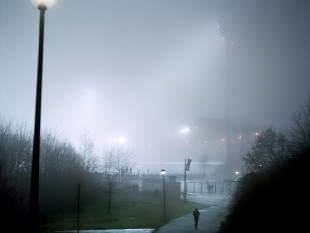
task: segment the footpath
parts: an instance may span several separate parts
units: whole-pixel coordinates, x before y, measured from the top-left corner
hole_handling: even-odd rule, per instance
[[[188,194],[187,200],[203,204],[209,206],[204,209],[199,209],[200,214],[199,218],[198,227],[197,231],[194,226],[194,219],[192,213],[183,216],[178,218],[171,221],[165,225],[154,231],[154,233],[193,233],[191,232],[215,233],[217,232],[221,223],[225,218],[227,211],[228,200],[229,196],[221,194],[195,194],[191,193],[193,194]]]

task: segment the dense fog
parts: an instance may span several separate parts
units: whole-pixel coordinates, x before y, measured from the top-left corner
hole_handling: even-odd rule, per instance
[[[196,1],[162,0],[103,1],[61,0],[52,8],[46,11],[44,55],[42,117],[42,128],[54,132],[61,138],[67,138],[78,151],[81,147],[81,139],[85,133],[94,144],[94,155],[100,156],[109,143],[120,143],[133,151],[132,169],[143,172],[156,172],[164,166],[169,173],[182,172],[185,158],[192,158],[194,171],[201,172],[201,161],[215,165],[210,170],[226,161],[227,151],[233,154],[235,169],[240,169],[240,156],[255,139],[258,134],[270,127],[283,130],[291,124],[291,116],[300,106],[309,94],[310,83],[309,78],[309,1],[275,0]],[[38,24],[39,12],[29,1],[0,1],[0,114],[3,118],[24,124],[31,129],[33,125],[37,66]]]

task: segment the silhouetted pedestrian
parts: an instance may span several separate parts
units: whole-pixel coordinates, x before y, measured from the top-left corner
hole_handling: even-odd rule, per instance
[[[200,213],[197,209],[196,207],[193,213],[195,224],[195,229],[197,229],[199,218]]]

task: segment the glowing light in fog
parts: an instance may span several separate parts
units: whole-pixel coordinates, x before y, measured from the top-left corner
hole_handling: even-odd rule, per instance
[[[188,127],[183,129],[179,132],[183,134],[184,134],[189,132],[190,130]]]
[[[122,144],[126,142],[124,141],[126,141],[124,137],[120,137],[116,138],[111,138],[107,140],[109,143],[117,143]]]

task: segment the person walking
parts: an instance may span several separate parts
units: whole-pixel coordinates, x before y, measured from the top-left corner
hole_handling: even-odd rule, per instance
[[[200,213],[197,209],[196,207],[194,211],[193,212],[193,213],[195,224],[195,229],[197,229],[199,218]]]

